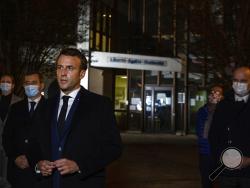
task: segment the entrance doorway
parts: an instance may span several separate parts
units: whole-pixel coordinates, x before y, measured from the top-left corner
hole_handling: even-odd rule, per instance
[[[144,131],[147,132],[157,132],[155,133],[164,132],[172,132],[174,131],[173,120],[173,115],[172,117],[173,111],[173,92],[171,87],[159,87],[147,86],[145,87],[144,108],[144,113],[145,111],[144,120]]]

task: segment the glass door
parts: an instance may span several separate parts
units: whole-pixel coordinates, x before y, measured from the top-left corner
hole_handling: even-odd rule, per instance
[[[145,132],[158,132],[156,133],[163,132],[173,132],[172,118],[172,103],[173,105],[172,96],[172,89],[167,87],[146,87],[145,90],[145,114],[144,118]]]

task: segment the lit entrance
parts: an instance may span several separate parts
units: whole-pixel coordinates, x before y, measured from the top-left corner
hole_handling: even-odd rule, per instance
[[[173,118],[172,114],[173,110],[173,103],[172,88],[170,87],[153,87],[149,86],[151,87],[145,87],[145,93],[144,114],[145,112],[144,119],[144,131],[147,132],[173,132],[174,130],[172,122],[173,122]]]

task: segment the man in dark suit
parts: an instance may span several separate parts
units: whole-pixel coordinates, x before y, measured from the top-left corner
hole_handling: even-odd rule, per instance
[[[31,169],[27,159],[27,153],[29,146],[29,141],[32,122],[44,102],[44,97],[40,94],[44,87],[42,76],[39,72],[30,72],[25,75],[24,82],[24,86],[26,98],[16,103],[12,106],[8,117],[6,123],[3,134],[3,145],[9,160],[8,161],[8,170],[7,177],[13,188],[34,188],[35,178],[33,175],[33,169]]]
[[[111,102],[105,97],[89,92],[80,86],[80,80],[84,77],[87,66],[87,59],[76,49],[69,48],[61,51],[56,61],[56,67],[57,79],[60,89],[60,94],[48,100],[44,112],[37,121],[32,146],[30,152],[31,162],[35,167],[36,171],[40,176],[37,187],[45,188],[101,188],[105,187],[105,167],[120,156],[121,152],[121,141],[119,132],[117,128]]]
[[[250,120],[250,102],[249,98],[250,94],[250,67],[239,67],[234,71],[233,76],[232,90],[226,94],[223,100],[219,102],[214,113],[212,122],[209,133],[209,140],[212,160],[213,160],[214,169],[215,169],[222,164],[220,162],[222,153],[229,148],[236,148],[241,151],[243,156],[241,166],[237,168],[232,170],[226,169],[221,173],[218,179],[219,187],[222,188],[250,188],[250,145],[249,147],[250,139],[250,128],[249,124]],[[232,155],[230,160],[234,159]]]

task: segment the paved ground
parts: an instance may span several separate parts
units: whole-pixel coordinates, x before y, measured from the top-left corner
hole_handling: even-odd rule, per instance
[[[187,136],[159,135],[126,134],[122,134],[122,138],[124,143],[124,150],[121,159],[113,163],[108,169],[108,188],[200,188],[198,166],[198,159],[195,136]]]

